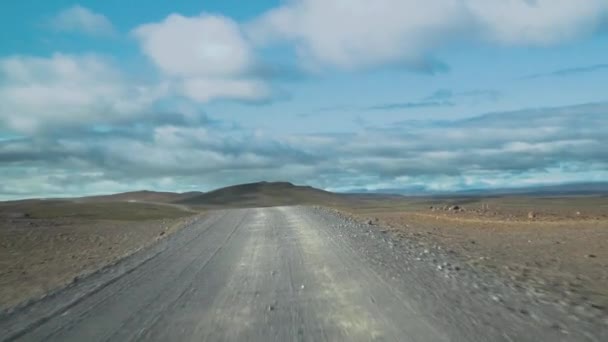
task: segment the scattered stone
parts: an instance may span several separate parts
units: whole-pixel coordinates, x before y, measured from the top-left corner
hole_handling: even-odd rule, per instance
[[[600,310],[605,310],[605,307],[601,305],[593,303],[591,303],[590,306],[595,309]]]
[[[596,258],[597,256],[593,254],[589,254],[584,257],[588,258]]]
[[[7,217],[12,219],[29,218],[30,216],[31,215],[27,213],[17,212],[7,213]]]

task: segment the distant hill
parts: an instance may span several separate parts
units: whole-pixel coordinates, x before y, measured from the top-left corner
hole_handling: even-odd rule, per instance
[[[418,197],[455,197],[468,196],[472,197],[513,196],[568,196],[595,195],[608,196],[608,182],[589,182],[585,183],[569,183],[556,185],[534,186],[518,188],[475,189],[471,189],[455,191],[432,191],[420,186],[408,188],[398,188],[382,189],[371,192],[359,189],[353,195],[358,196],[374,194],[381,196],[391,196],[390,194],[398,194],[392,196]],[[393,198],[398,199],[398,197]]]
[[[596,182],[594,183],[572,183],[557,185],[537,186],[522,188],[510,188],[487,190],[470,190],[461,192],[461,194],[466,195],[510,195],[533,196],[565,196],[588,195],[608,195],[608,182]]]
[[[337,194],[314,188],[307,186],[300,186],[285,182],[259,182],[226,187],[177,201],[176,203],[209,207],[264,207],[286,205],[319,204],[334,204],[341,203],[347,200],[347,196]]]
[[[398,193],[394,193],[386,192],[388,193],[380,192],[350,192],[346,193],[339,193],[340,195],[352,200],[399,200],[404,199],[407,197]]]
[[[188,192],[184,193],[162,192],[144,190],[140,191],[137,191],[106,195],[84,197],[76,199],[80,201],[93,202],[124,201],[148,202],[167,203],[171,203],[176,202],[200,195],[203,193],[201,192]]]

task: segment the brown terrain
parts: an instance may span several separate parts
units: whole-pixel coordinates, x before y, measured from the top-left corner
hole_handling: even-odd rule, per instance
[[[537,197],[527,196],[505,196],[485,198],[406,198],[389,202],[378,200],[359,205],[342,207],[341,210],[382,229],[387,228],[399,236],[427,245],[442,248],[457,256],[464,262],[480,270],[495,272],[518,286],[530,291],[543,291],[573,307],[590,306],[605,311],[608,306],[608,197],[600,196]]]
[[[199,196],[203,194],[202,192],[189,192],[183,193],[161,192],[142,190],[143,191],[138,191],[115,194],[85,197],[74,199],[81,202],[113,202],[117,201],[138,202],[167,203],[172,203],[188,199],[195,196]]]
[[[373,227],[430,247],[442,248],[481,272],[493,272],[525,290],[545,292],[573,307],[590,306],[605,311],[608,306],[608,196],[485,196],[418,198],[377,195],[342,195],[288,183],[270,183],[262,182],[229,187],[206,193],[175,194],[171,193],[140,192],[66,200],[0,202],[0,308],[8,308],[56,289],[138,250],[169,234],[204,211],[223,208],[264,207],[282,205],[317,205],[333,208],[363,221]]]
[[[63,200],[29,200],[0,203],[0,311],[42,296],[114,262],[172,233],[182,225],[190,221],[197,213],[166,205],[122,202],[96,202],[92,201],[78,202]]]

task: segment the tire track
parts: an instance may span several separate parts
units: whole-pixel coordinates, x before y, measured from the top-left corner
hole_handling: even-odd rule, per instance
[[[89,305],[84,309],[80,309],[83,313],[67,323],[51,330],[45,338],[49,338],[67,329],[69,329],[81,321],[87,318],[90,313],[105,302],[128,288],[135,282],[150,274],[144,272],[144,268],[162,255],[166,258],[161,262],[165,264],[171,261],[170,258],[175,255],[194,244],[204,234],[212,228],[226,216],[229,212],[223,212],[221,216],[216,218],[212,223],[210,223],[192,239],[188,241],[180,248],[171,248],[168,246],[118,275],[96,286],[91,290],[78,297],[73,301],[66,305],[57,308],[41,318],[35,320],[28,324],[23,328],[5,337],[2,341],[10,342],[15,341],[28,334],[31,334],[44,325],[49,322],[55,317],[64,316],[68,311],[101,294],[112,286],[119,286],[118,288],[96,299],[94,303]],[[136,256],[131,256],[126,259],[121,261],[121,263],[127,262],[131,258]],[[91,276],[82,281],[92,281]],[[61,291],[54,296],[62,296]],[[126,282],[123,284],[118,284],[122,281]],[[50,299],[44,298],[43,302]],[[169,254],[163,254],[167,252],[168,250]]]

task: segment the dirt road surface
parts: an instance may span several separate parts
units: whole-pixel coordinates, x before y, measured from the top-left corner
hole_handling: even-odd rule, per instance
[[[393,239],[388,232],[339,217],[326,209],[306,207],[279,207],[260,209],[238,209],[213,212],[158,244],[27,307],[0,315],[0,341],[356,341],[608,341],[605,322],[571,316],[554,303],[517,290],[496,279],[475,273],[443,253]]]

